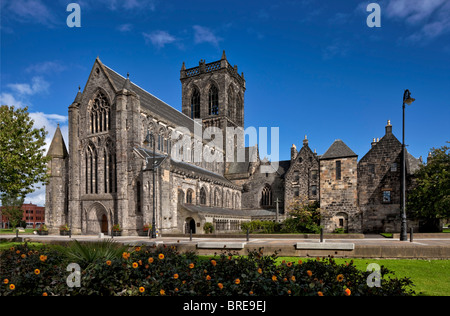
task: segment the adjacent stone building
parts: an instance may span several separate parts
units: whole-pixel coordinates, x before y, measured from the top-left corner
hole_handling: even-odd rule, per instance
[[[302,196],[311,201],[318,201],[325,214],[322,224],[328,233],[338,229],[350,232],[367,232],[397,229],[399,192],[399,143],[393,135],[390,123],[386,129],[386,134],[358,164],[357,155],[339,139],[321,156],[311,150],[306,136],[300,150],[292,146],[290,160],[272,163],[265,158],[260,159],[258,147],[245,147],[243,139],[239,136],[244,127],[244,107],[246,83],[243,73],[239,74],[237,66],[231,66],[224,52],[220,60],[210,63],[201,60],[198,66],[188,69],[183,62],[180,74],[182,90],[181,113],[132,82],[128,76],[122,76],[96,59],[83,91],[79,90],[73,103],[69,107],[69,147],[68,151],[58,127],[48,153],[50,180],[46,188],[46,222],[52,232],[56,232],[61,225],[68,224],[74,234],[109,234],[113,226],[119,225],[123,235],[142,235],[144,226],[151,223],[155,213],[157,231],[162,234],[177,233],[203,233],[204,223],[212,223],[216,233],[238,232],[242,222],[258,219],[280,221],[286,218],[288,205],[294,198]],[[419,162],[408,154],[408,172],[412,173]]]

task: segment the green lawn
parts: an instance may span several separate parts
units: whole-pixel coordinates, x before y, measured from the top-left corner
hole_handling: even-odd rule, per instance
[[[12,229],[0,229],[0,235],[15,235],[16,233],[16,231]],[[21,234],[33,234],[33,233],[35,229],[31,228],[27,228],[26,230],[25,228],[25,232],[19,232],[19,236]]]
[[[361,270],[366,270],[368,265],[371,263],[375,263],[381,266],[384,266],[390,270],[395,272],[395,276],[399,278],[408,277],[413,281],[415,287],[413,288],[417,295],[432,296],[450,296],[450,260],[389,260],[363,259],[353,259],[353,260],[356,267]],[[300,259],[304,260],[308,260],[307,258],[287,257],[281,257],[277,259],[281,262],[283,260],[296,262]],[[336,258],[336,263],[341,264],[350,261],[351,259],[340,259]]]

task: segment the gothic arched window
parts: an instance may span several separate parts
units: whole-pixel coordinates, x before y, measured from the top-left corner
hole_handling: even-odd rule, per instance
[[[88,116],[90,120],[90,130],[91,134],[93,134],[107,131],[111,129],[111,109],[108,101],[106,97],[103,93],[99,92],[94,99],[89,111],[89,115]]]
[[[207,198],[205,197],[207,196],[205,188],[202,187],[200,190],[200,204],[202,205],[206,205]]]
[[[243,103],[242,99],[240,95],[238,95],[236,99],[236,105],[235,118],[236,122],[239,126],[243,126],[244,122],[243,117]]]
[[[86,194],[98,194],[98,158],[97,151],[94,145],[90,144],[86,149],[85,158],[85,166]]]
[[[272,206],[272,190],[270,186],[266,184],[262,191],[261,204],[261,206]]]
[[[219,113],[219,99],[218,95],[219,93],[217,87],[214,85],[212,85],[209,91],[209,115],[218,115]]]
[[[228,90],[228,114],[227,114],[229,119],[230,119],[233,121],[235,121],[235,105],[234,103],[235,99],[233,89],[230,87]]]
[[[186,194],[186,204],[194,204],[192,203],[193,199],[193,191],[192,189],[188,189],[188,190]]]
[[[196,88],[195,88],[192,95],[191,100],[191,118],[194,119],[200,118],[200,93],[198,89]]]

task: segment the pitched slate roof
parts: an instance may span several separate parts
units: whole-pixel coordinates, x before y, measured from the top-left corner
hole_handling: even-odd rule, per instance
[[[196,213],[203,214],[219,215],[232,216],[241,217],[264,216],[275,216],[275,213],[267,210],[263,210],[259,209],[255,210],[245,210],[229,209],[217,207],[212,207],[197,205],[184,204],[183,207],[189,211]]]
[[[334,141],[334,142],[325,153],[319,158],[322,160],[331,159],[342,158],[353,157],[357,157],[357,155],[341,140],[339,139]]]
[[[116,72],[107,66],[103,64],[104,67],[112,81],[116,89],[121,89],[128,86],[130,90],[134,92],[139,96],[142,107],[147,109],[159,116],[165,119],[176,126],[184,127],[188,128],[192,132],[194,132],[195,121],[190,118],[178,110],[172,107],[138,86],[132,82],[127,82],[127,79]]]

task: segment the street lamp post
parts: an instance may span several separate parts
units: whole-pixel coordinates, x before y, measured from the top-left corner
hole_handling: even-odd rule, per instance
[[[405,134],[405,112],[406,104],[411,105],[416,99],[411,98],[411,94],[409,90],[405,90],[403,98],[403,104],[402,108],[403,112],[402,140],[402,205],[401,222],[401,226],[400,241],[407,241],[407,232],[406,211],[406,157]]]
[[[152,168],[153,186],[153,206],[152,223],[151,234],[150,238],[154,239],[155,237],[156,239],[156,207],[155,203],[156,193],[155,173],[156,165],[156,143],[155,138],[153,133],[152,132],[151,134],[149,130],[148,131],[146,138],[144,142],[145,145],[152,144],[153,144],[153,164]]]

